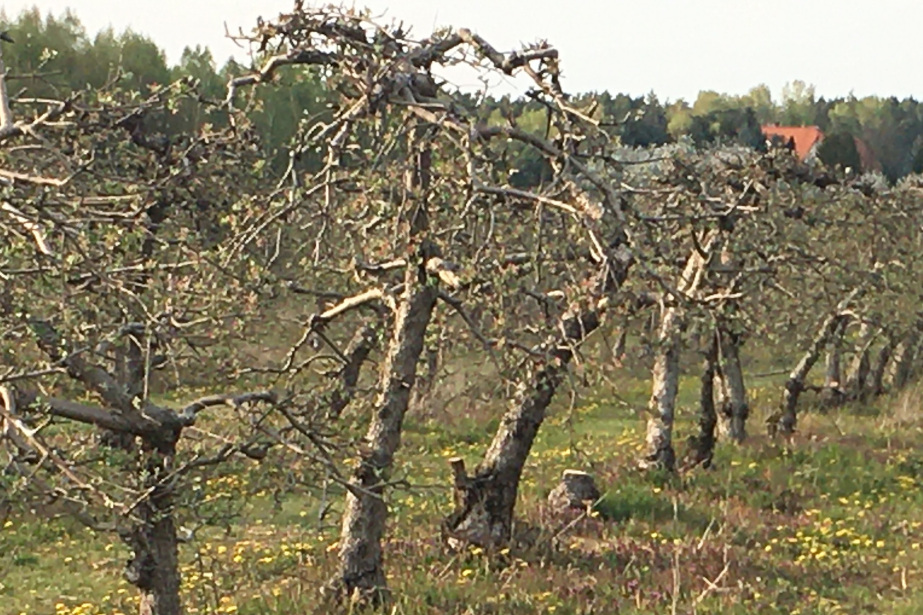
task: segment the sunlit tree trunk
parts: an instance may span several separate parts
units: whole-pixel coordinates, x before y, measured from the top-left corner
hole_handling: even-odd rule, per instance
[[[856,400],[860,398],[869,378],[871,370],[871,362],[869,352],[872,343],[879,332],[867,322],[863,321],[860,326],[855,353],[847,372],[844,388],[847,399]]]
[[[455,510],[443,521],[443,532],[452,546],[468,543],[493,548],[505,545],[511,537],[514,510],[523,469],[535,438],[554,396],[567,374],[575,349],[600,326],[605,304],[605,298],[595,306],[581,310],[576,308],[564,314],[556,328],[560,333],[549,337],[544,345],[548,358],[540,364],[533,364],[524,378],[518,383],[515,394],[482,460],[471,476],[467,475],[462,459],[453,459]],[[602,286],[608,294],[617,290],[625,280],[634,261],[621,237],[618,243],[613,242],[607,268],[597,276],[593,286]]]
[[[422,351],[426,329],[436,300],[436,287],[428,285],[419,285],[413,278],[417,272],[411,271],[407,277],[408,289],[402,299],[395,319],[394,332],[381,372],[381,392],[372,415],[372,420],[360,449],[359,457],[350,479],[342,525],[339,556],[340,562],[337,581],[349,596],[362,601],[380,602],[386,587],[381,545],[387,514],[387,506],[383,498],[395,455],[400,443],[402,426],[416,375],[417,362]]]
[[[808,349],[790,373],[785,385],[781,412],[777,427],[778,431],[783,434],[793,434],[797,419],[797,406],[800,395],[804,391],[808,374],[820,357],[822,352],[846,317],[846,316],[838,312],[828,317],[823,323]]]
[[[405,179],[408,194],[415,201],[410,226],[410,244],[417,247],[416,262],[407,267],[404,279],[404,289],[394,317],[393,333],[380,374],[380,391],[365,438],[361,444],[357,460],[349,481],[341,530],[338,573],[333,583],[340,592],[359,604],[380,604],[385,597],[386,585],[381,544],[387,516],[387,507],[384,496],[392,468],[394,456],[400,444],[403,421],[409,405],[417,374],[417,365],[424,347],[426,334],[438,295],[437,283],[426,275],[425,265],[428,254],[428,241],[425,237],[429,225],[425,191],[429,185],[431,153],[427,146],[414,143],[416,135],[411,135],[411,149],[415,151],[414,164]]]
[[[673,444],[673,429],[680,374],[680,354],[685,315],[683,307],[674,303],[664,308],[660,326],[652,373],[652,394],[649,404],[650,416],[647,427],[647,452],[641,463],[642,467],[660,467],[673,471],[676,460]],[[688,295],[697,294],[704,276],[707,263],[707,256],[716,246],[718,235],[714,230],[702,242],[704,254],[695,249],[690,255],[677,285],[679,291]]]
[[[649,405],[652,416],[647,423],[647,455],[642,463],[646,467],[655,465],[672,470],[675,466],[675,453],[672,440],[676,398],[678,393],[680,370],[680,352],[682,317],[678,308],[670,307],[662,318],[652,373],[653,389]]]
[[[827,405],[834,406],[841,404],[844,400],[844,386],[842,371],[842,347],[844,335],[850,320],[844,318],[839,324],[827,344],[825,359],[824,396],[824,401]]]

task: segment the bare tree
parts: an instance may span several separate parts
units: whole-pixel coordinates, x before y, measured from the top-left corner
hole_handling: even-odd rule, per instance
[[[349,483],[340,544],[340,570],[334,583],[339,593],[363,602],[381,602],[385,586],[381,546],[387,510],[385,495],[421,356],[437,305],[445,305],[457,318],[458,332],[489,355],[500,376],[509,379],[507,352],[524,353],[529,363],[517,406],[537,424],[566,370],[575,346],[599,324],[602,301],[624,275],[631,260],[623,237],[608,231],[601,218],[618,219],[618,203],[609,185],[571,151],[576,145],[574,123],[593,127],[595,121],[570,108],[559,86],[557,52],[545,42],[505,55],[468,29],[444,30],[418,42],[396,25],[380,26],[363,13],[339,9],[310,10],[298,5],[294,12],[262,27],[257,43],[273,52],[258,72],[231,80],[228,100],[241,88],[269,80],[280,67],[296,64],[318,67],[339,98],[332,122],[311,127],[295,141],[322,150],[327,163],[316,179],[348,189],[349,194],[326,192],[320,205],[326,222],[317,229],[326,235],[317,265],[351,262],[351,268],[378,285],[349,295],[386,306],[389,345],[380,368],[376,399]],[[463,96],[442,86],[438,71],[462,62],[483,73],[526,73],[551,105],[549,113],[561,126],[558,140],[524,131],[513,125],[485,124],[467,105]],[[562,170],[558,182],[545,191],[528,192],[499,183],[501,151],[508,139],[530,146]],[[521,221],[532,211],[550,237],[575,237],[580,254],[553,265],[545,265],[538,238]],[[533,350],[515,338],[517,324],[509,310],[535,311],[535,296],[561,331],[526,333],[524,338],[539,336],[548,340]],[[503,507],[510,516],[524,454],[498,451],[499,462],[513,464],[512,474],[498,477],[513,495]],[[338,221],[346,219],[364,230],[358,258],[330,242],[330,235],[348,243],[354,241]],[[559,292],[566,279],[574,307],[562,310],[549,292]],[[513,280],[538,268],[544,271],[532,281],[537,291],[525,291]],[[492,314],[489,322],[475,320],[471,313]],[[367,195],[359,203],[347,201],[352,193]],[[401,191],[388,184],[402,174]],[[586,270],[574,277],[569,265]],[[299,186],[301,200],[311,188]]]
[[[4,111],[0,138],[1,180],[5,185],[0,221],[6,241],[0,251],[0,338],[15,349],[0,375],[0,432],[10,460],[7,470],[28,479],[17,497],[63,497],[74,516],[97,530],[117,532],[133,551],[124,574],[140,593],[140,612],[145,615],[174,615],[182,612],[178,558],[177,516],[184,477],[236,455],[259,459],[266,454],[258,429],[267,411],[279,401],[274,391],[211,394],[176,408],[158,400],[155,390],[172,386],[157,370],[171,368],[181,383],[203,375],[190,373],[221,343],[233,344],[229,323],[251,317],[258,284],[241,273],[258,267],[259,251],[247,251],[221,264],[224,248],[199,231],[200,216],[227,203],[221,192],[231,185],[246,186],[258,151],[242,125],[237,133],[203,125],[191,134],[171,134],[164,126],[170,104],[199,98],[190,81],[164,85],[145,97],[87,90],[62,101],[8,96],[0,66],[0,106]],[[237,420],[227,420],[228,432],[195,451],[181,451],[179,444],[204,412],[221,407],[233,409]],[[114,435],[127,451],[113,458],[97,455],[89,437],[96,427]],[[212,387],[223,387],[218,360],[204,362],[214,374],[200,379]],[[54,437],[52,425],[64,422],[73,426]],[[213,230],[232,238],[221,226]]]

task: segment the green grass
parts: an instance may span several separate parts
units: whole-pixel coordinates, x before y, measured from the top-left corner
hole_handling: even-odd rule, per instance
[[[438,543],[438,522],[451,507],[447,458],[460,454],[470,466],[476,464],[496,426],[496,408],[450,420],[409,418],[396,473],[413,487],[392,492],[386,561],[396,614],[663,613],[744,614],[923,613],[923,535],[923,452],[918,445],[923,421],[906,412],[908,400],[883,400],[875,407],[804,413],[793,441],[771,441],[762,435],[762,418],[774,408],[776,389],[755,389],[751,439],[742,447],[720,444],[713,468],[672,477],[636,470],[645,425],[636,411],[648,395],[644,381],[624,376],[619,400],[602,387],[568,411],[563,397],[542,429],[525,472],[517,511],[519,539],[502,564],[475,553],[449,554]],[[189,613],[275,614],[328,612],[318,591],[334,572],[341,493],[330,488],[331,511],[320,519],[321,493],[316,485],[295,483],[277,495],[273,491],[283,478],[307,469],[242,462],[201,485],[215,513],[234,513],[226,527],[202,527],[193,542],[183,545],[184,593]],[[128,550],[111,536],[97,535],[69,521],[15,510],[0,532],[0,613],[85,615],[134,612],[134,590],[120,577]],[[565,468],[590,470],[605,493],[593,516],[576,521],[550,513],[543,501]],[[693,428],[695,379],[687,379],[676,440],[681,454],[685,435]],[[896,417],[893,409],[902,404],[904,417]]]

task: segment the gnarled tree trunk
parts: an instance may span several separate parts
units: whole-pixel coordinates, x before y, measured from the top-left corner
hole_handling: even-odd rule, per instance
[[[715,402],[715,396],[716,384],[720,384],[717,367],[718,359],[718,334],[714,332],[705,352],[703,371],[701,378],[700,391],[700,411],[698,423],[699,429],[698,434],[690,438],[691,453],[690,465],[701,465],[706,468],[710,467],[713,458],[716,440],[716,431],[718,420]]]
[[[411,148],[415,151],[414,166],[406,173],[405,184],[408,195],[414,195],[415,205],[410,222],[410,245],[417,245],[418,264],[409,263],[404,278],[404,290],[394,317],[393,334],[380,375],[380,391],[369,427],[350,478],[341,530],[338,573],[332,584],[341,592],[360,604],[379,604],[385,597],[386,586],[381,545],[387,514],[387,506],[383,498],[392,467],[394,455],[399,447],[404,418],[409,405],[417,373],[417,365],[424,347],[425,337],[438,296],[438,284],[425,271],[431,248],[425,236],[429,226],[425,191],[429,188],[431,153],[426,144],[416,142],[423,130],[418,127],[410,137]]]
[[[823,323],[808,349],[790,373],[784,389],[782,407],[778,422],[776,426],[770,426],[770,431],[774,432],[774,427],[782,434],[792,434],[797,420],[797,406],[800,395],[805,390],[805,384],[808,374],[819,358],[822,351],[829,342],[847,316],[837,309],[837,312],[827,317]]]
[[[844,387],[846,398],[852,401],[860,399],[868,381],[871,371],[871,363],[869,352],[871,346],[879,332],[864,320],[860,325],[855,353],[847,372]]]
[[[679,387],[681,334],[684,327],[684,311],[682,306],[673,304],[663,310],[652,374],[653,385],[649,408],[652,415],[648,420],[647,431],[647,453],[641,461],[641,467],[661,467],[671,471],[675,469],[675,453],[672,439],[676,399]],[[703,253],[696,249],[689,256],[678,284],[678,290],[688,295],[696,294],[705,275],[709,253],[718,248],[719,234],[711,230],[702,243]],[[675,298],[676,303],[682,299]]]
[[[568,372],[569,363],[573,355],[572,346],[597,329],[600,323],[600,314],[593,309],[584,313],[569,315],[562,323],[567,334],[565,340],[550,339],[551,350],[547,362],[531,370],[530,376],[519,383],[509,411],[505,414],[485,455],[472,476],[468,476],[460,459],[452,459],[456,510],[444,521],[443,528],[451,544],[470,543],[489,548],[505,545],[511,537],[513,515],[521,474],[532,445],[555,393]]]
[[[720,381],[721,401],[718,412],[720,433],[726,436],[734,442],[741,443],[746,437],[746,422],[749,415],[749,406],[743,372],[739,352],[741,344],[740,335],[732,332],[726,326],[718,325],[717,334],[719,359],[717,371],[717,376]]]
[[[395,454],[399,446],[402,426],[416,375],[417,363],[423,348],[425,332],[430,320],[437,295],[437,287],[427,284],[420,285],[413,279],[417,272],[410,270],[407,276],[407,287],[395,317],[394,332],[381,372],[381,392],[356,464],[350,479],[342,525],[339,554],[340,562],[336,583],[348,595],[363,601],[379,602],[386,586],[381,545],[387,513],[387,506],[383,497]]]
[[[527,376],[519,382],[514,398],[482,460],[471,476],[467,475],[461,459],[453,459],[455,510],[443,521],[443,532],[451,544],[471,543],[487,548],[496,548],[507,544],[512,535],[513,515],[523,468],[552,399],[566,376],[575,349],[600,326],[605,304],[604,300],[587,309],[573,309],[562,317],[557,328],[560,334],[549,337],[544,345],[548,357],[541,365],[532,365]],[[624,241],[624,236],[611,244],[607,263],[593,284],[607,294],[618,289],[627,277],[634,260]]]
[[[173,488],[169,480],[163,480],[171,468],[176,442],[171,438],[157,444],[159,448],[153,448],[149,442],[144,442],[143,487],[150,490],[150,496],[138,506],[140,521],[124,538],[133,551],[133,555],[126,568],[126,578],[140,590],[139,615],[180,615],[183,611],[180,599],[180,574],[178,560],[178,544],[174,519],[174,499]]]

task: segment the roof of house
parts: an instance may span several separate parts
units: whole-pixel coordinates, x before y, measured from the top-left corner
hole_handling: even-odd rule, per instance
[[[800,160],[804,160],[810,153],[813,147],[824,138],[823,132],[816,126],[790,126],[766,125],[761,127],[763,134],[768,138],[778,137],[787,143],[790,138],[794,140],[795,151]],[[881,171],[882,167],[872,150],[866,142],[859,138],[853,137],[863,171]]]
[[[763,133],[767,138],[778,137],[787,142],[790,138],[794,140],[795,152],[802,161],[808,156],[811,150],[824,136],[821,130],[816,126],[788,126],[766,125],[761,128]]]

